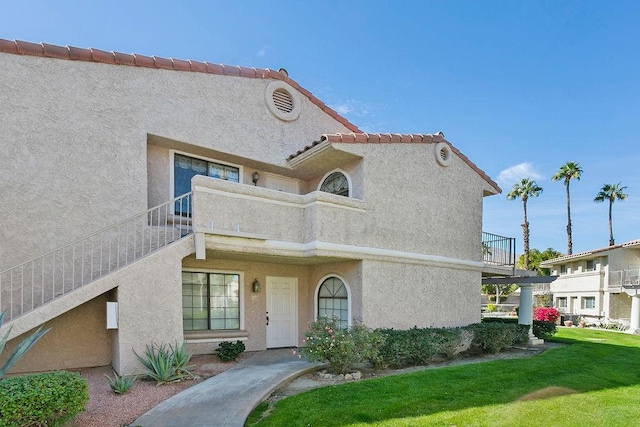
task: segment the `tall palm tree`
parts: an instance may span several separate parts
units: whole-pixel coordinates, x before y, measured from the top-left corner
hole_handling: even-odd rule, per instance
[[[615,244],[614,241],[612,225],[612,207],[615,200],[624,200],[628,197],[623,191],[628,187],[624,186],[621,186],[621,182],[617,184],[604,184],[594,199],[595,202],[604,202],[605,200],[609,200],[609,231],[610,237],[609,242],[609,246],[613,246]]]
[[[573,179],[579,180],[583,171],[578,163],[574,162],[567,162],[559,168],[558,172],[550,178],[554,181],[563,180],[566,188],[567,212],[568,219],[567,226],[567,254],[572,255],[572,230],[570,204],[570,192],[569,188],[570,180]]]
[[[524,221],[522,225],[523,230],[524,252],[524,265],[525,269],[529,270],[529,223],[527,217],[527,202],[530,197],[538,197],[543,190],[542,187],[538,186],[536,182],[527,178],[524,178],[513,186],[512,190],[507,195],[507,200],[512,200],[519,198],[523,201],[524,213]]]

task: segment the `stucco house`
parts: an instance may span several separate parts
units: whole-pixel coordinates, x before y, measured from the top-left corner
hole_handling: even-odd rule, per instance
[[[135,372],[139,366],[135,356],[150,343],[186,342],[196,353],[212,351],[222,340],[244,340],[248,350],[300,346],[309,322],[319,315],[338,315],[345,326],[356,320],[372,327],[458,326],[480,321],[479,288],[484,267],[481,223],[483,197],[501,192],[497,185],[440,134],[366,134],[279,70],[257,69],[0,39],[0,219],[0,309],[8,313],[1,333],[11,328],[9,349],[31,330],[44,323],[52,329],[16,367],[16,372],[107,365],[111,363],[119,373]]]
[[[550,284],[550,291],[553,295],[553,304],[562,313],[579,315],[589,323],[616,323],[624,327],[629,327],[630,332],[637,332],[640,327],[640,296],[638,295],[640,271],[640,240],[634,240],[625,243],[560,257],[542,262],[540,266],[551,269],[551,274],[559,277]]]

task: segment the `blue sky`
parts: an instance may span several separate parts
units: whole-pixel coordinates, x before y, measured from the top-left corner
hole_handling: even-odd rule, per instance
[[[522,203],[504,197],[516,180],[529,176],[545,189],[541,196],[528,202],[532,247],[566,251],[565,186],[549,179],[565,161],[578,161],[584,170],[582,180],[571,182],[574,253],[608,245],[607,204],[594,204],[593,198],[604,183],[621,183],[627,186],[628,200],[614,203],[614,236],[617,243],[640,238],[638,227],[640,213],[640,2],[636,1],[299,1],[105,1],[12,1],[0,0],[0,38],[57,44],[263,68],[286,68],[292,78],[367,132],[416,133],[445,132],[445,137],[502,186],[503,194],[485,198],[483,230],[517,238],[518,249],[522,250]],[[416,179],[429,179],[416,170]]]

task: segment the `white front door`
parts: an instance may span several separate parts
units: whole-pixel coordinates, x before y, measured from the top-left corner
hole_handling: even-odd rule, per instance
[[[297,346],[297,278],[285,277],[266,277],[267,306],[267,348],[286,347],[290,347]]]

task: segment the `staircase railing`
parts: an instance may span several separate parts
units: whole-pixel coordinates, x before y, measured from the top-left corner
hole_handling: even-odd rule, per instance
[[[107,275],[125,267],[178,240],[192,233],[192,194],[191,192],[158,206],[33,259],[4,271],[0,272],[0,312],[5,311],[5,321],[9,321]]]

